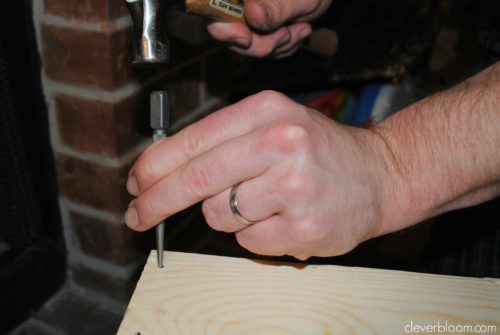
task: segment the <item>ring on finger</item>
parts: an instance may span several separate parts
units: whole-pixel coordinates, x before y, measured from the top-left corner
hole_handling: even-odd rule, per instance
[[[251,225],[255,223],[244,218],[240,211],[238,206],[238,202],[236,198],[237,192],[238,189],[241,184],[242,183],[235,185],[231,188],[230,195],[230,207],[233,215],[238,222],[244,225]]]

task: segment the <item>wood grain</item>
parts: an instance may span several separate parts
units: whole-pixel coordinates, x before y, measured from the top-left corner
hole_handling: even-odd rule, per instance
[[[119,330],[118,335],[133,335],[140,331],[140,335],[241,334],[304,334],[308,335],[341,334],[405,334],[410,325],[444,325],[492,325],[500,332],[500,279],[482,279],[442,276],[395,271],[322,265],[297,266],[292,264],[274,263],[223,257],[169,252],[165,252],[166,266],[163,270],[156,267],[156,255],[154,251],[150,256]]]

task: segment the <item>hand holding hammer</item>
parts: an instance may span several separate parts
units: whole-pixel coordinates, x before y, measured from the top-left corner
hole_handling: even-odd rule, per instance
[[[179,10],[211,18],[216,22],[209,24],[209,31],[214,38],[220,41],[231,42],[237,46],[230,47],[235,51],[242,54],[260,57],[272,56],[278,58],[285,57],[293,53],[300,47],[323,56],[331,56],[336,52],[338,44],[337,34],[331,29],[320,29],[312,31],[309,23],[304,22],[315,18],[323,13],[328,7],[332,0],[276,0],[270,1],[244,0],[126,0],[134,22],[134,34],[132,42],[132,53],[133,63],[140,64],[167,64],[169,59],[169,45],[167,36],[162,22],[165,12],[171,10]],[[305,39],[309,41],[304,44]]]

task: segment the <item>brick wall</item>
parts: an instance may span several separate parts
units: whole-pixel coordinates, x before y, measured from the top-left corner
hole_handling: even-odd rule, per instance
[[[69,261],[69,278],[74,283],[91,286],[115,297],[126,299],[133,284],[131,279],[140,270],[146,249],[138,247],[140,236],[124,227],[123,214],[130,199],[124,187],[128,170],[138,155],[150,142],[148,124],[148,96],[152,89],[167,88],[174,100],[172,118],[174,131],[215,109],[223,103],[226,79],[219,77],[228,71],[218,71],[224,64],[222,49],[215,47],[189,47],[173,41],[172,49],[174,64],[167,69],[157,70],[133,70],[127,61],[127,47],[131,21],[122,0],[38,0],[33,2],[39,50],[43,65],[42,72],[44,92],[49,110],[51,140],[56,157],[61,209]]]

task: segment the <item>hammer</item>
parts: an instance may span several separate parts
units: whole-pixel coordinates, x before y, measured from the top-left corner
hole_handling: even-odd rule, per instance
[[[132,64],[143,65],[168,64],[170,55],[168,38],[162,21],[165,16],[166,11],[176,10],[203,16],[220,21],[236,21],[245,22],[244,15],[244,0],[125,0],[132,17],[134,28],[130,51]],[[335,54],[338,46],[338,36],[334,30],[321,28],[313,31],[304,49],[326,57]]]

